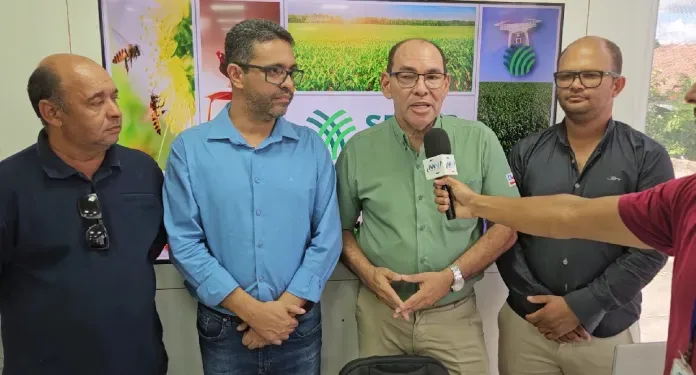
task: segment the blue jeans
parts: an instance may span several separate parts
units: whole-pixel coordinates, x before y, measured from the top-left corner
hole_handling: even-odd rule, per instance
[[[321,341],[322,337],[321,320],[321,307],[318,302],[305,314],[297,317],[299,324],[295,330],[283,344],[278,346],[272,344],[260,349],[251,350],[242,344],[243,332],[239,332],[235,329],[240,322],[236,317],[223,315],[204,306],[199,303],[197,315],[197,324],[204,374],[209,375],[319,375],[320,371]]]

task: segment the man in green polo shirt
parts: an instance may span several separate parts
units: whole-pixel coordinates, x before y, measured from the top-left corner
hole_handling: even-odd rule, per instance
[[[450,79],[445,69],[446,60],[441,48],[426,40],[410,39],[395,45],[389,55],[387,70],[381,77],[382,93],[394,102],[395,116],[353,136],[343,149],[336,164],[338,185],[337,191],[343,231],[343,260],[362,281],[357,300],[356,315],[358,325],[360,356],[403,354],[418,354],[433,357],[443,362],[451,374],[489,374],[488,359],[480,316],[475,305],[474,283],[482,278],[482,272],[516,241],[515,231],[500,225],[494,225],[482,236],[482,222],[475,219],[448,219],[433,206],[433,182],[425,179],[423,137],[431,127],[439,127],[448,132],[459,175],[455,177],[479,192],[489,195],[519,196],[502,148],[495,134],[482,123],[440,115],[441,106],[448,92]],[[361,213],[362,219],[357,240],[352,231]]]

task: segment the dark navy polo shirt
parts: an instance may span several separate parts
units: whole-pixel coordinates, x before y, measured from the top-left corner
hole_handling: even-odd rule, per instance
[[[61,160],[50,148],[46,134],[42,129],[36,144],[0,162],[0,318],[5,361],[3,374],[110,375],[157,375],[166,373],[167,357],[162,340],[162,329],[155,305],[156,284],[153,260],[166,243],[161,198],[162,172],[152,158],[142,152],[115,145],[107,151],[104,162],[91,181]],[[82,218],[78,211],[78,201],[90,192],[98,195],[111,246],[104,251],[90,249],[84,234],[92,223]]]

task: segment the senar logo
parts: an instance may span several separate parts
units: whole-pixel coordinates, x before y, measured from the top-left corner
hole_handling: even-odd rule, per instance
[[[504,64],[508,70],[509,73],[514,76],[521,76],[529,74],[536,61],[536,55],[531,46],[517,45],[518,46],[513,46],[507,49],[504,56]]]
[[[345,110],[339,110],[330,116],[319,110],[315,110],[313,113],[316,117],[309,117],[305,120],[317,128],[317,133],[320,135],[331,154],[332,160],[336,160],[341,149],[345,146],[345,142],[344,138],[349,134],[356,131],[356,127],[352,124],[353,119],[347,115]]]

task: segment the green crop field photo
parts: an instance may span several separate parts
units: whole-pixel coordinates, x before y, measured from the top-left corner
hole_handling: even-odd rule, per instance
[[[478,98],[478,119],[494,131],[498,137],[506,154],[520,140],[529,135],[542,130],[550,126],[552,110],[553,91],[554,87],[552,83],[519,82],[480,82]]]
[[[474,53],[474,21],[453,21],[405,20],[381,18],[357,18],[347,22],[332,16],[318,15],[308,16],[290,15],[288,27],[296,41],[295,52],[298,64],[305,74],[297,89],[301,91],[380,91],[380,76],[386,69],[389,50],[393,45],[402,40],[410,38],[424,38],[432,41],[440,46],[448,59],[447,69],[451,77],[450,91],[471,91]]]

